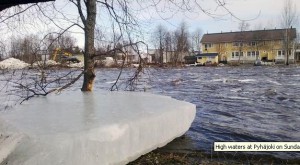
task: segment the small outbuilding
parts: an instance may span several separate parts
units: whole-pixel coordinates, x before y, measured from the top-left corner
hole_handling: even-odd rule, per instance
[[[186,56],[184,57],[185,63],[186,64],[195,64],[197,60],[197,57],[193,55],[194,56]]]
[[[216,64],[214,65],[218,64],[218,53],[200,53],[202,54],[197,54],[196,57],[197,58],[196,62],[202,65],[212,65]]]

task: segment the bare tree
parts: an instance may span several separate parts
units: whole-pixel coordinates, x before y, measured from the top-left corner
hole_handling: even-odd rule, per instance
[[[94,58],[97,56],[95,52],[94,41],[95,37],[96,21],[102,20],[102,18],[97,19],[97,8],[102,9],[110,20],[116,22],[121,36],[127,35],[127,40],[131,43],[135,43],[132,39],[132,34],[128,31],[133,31],[133,27],[137,25],[136,17],[130,12],[136,12],[132,6],[136,7],[145,8],[151,7],[156,9],[160,16],[167,10],[169,9],[173,16],[176,12],[189,13],[187,12],[194,13],[200,11],[210,16],[215,18],[222,15],[215,14],[209,10],[207,10],[203,7],[203,3],[195,1],[162,1],[158,0],[150,1],[147,3],[141,3],[137,0],[133,1],[121,0],[116,1],[98,0],[70,0],[69,2],[74,4],[76,6],[78,13],[78,19],[70,19],[67,14],[55,7],[55,5],[46,5],[46,9],[52,7],[53,13],[52,11],[53,16],[46,11],[41,5],[34,5],[38,11],[47,19],[59,29],[59,34],[61,35],[71,29],[75,26],[79,27],[83,30],[85,38],[84,49],[84,79],[81,91],[92,91],[95,76],[94,63]],[[176,35],[177,39],[176,51],[181,53],[176,55],[182,55],[182,52],[188,51],[189,42],[185,39],[185,35],[182,30]],[[224,12],[223,15],[229,14],[235,18],[238,18],[226,8],[226,1],[214,0],[217,7],[215,11],[220,9]],[[58,21],[54,18],[56,14],[61,15],[61,19],[65,19],[69,23],[66,27],[62,27]],[[22,2],[16,3],[13,5],[15,5],[33,2],[43,2],[48,0],[30,0]],[[3,22],[8,19],[13,17],[15,14],[1,20],[0,22]],[[18,13],[26,13],[27,8],[26,8]],[[3,5],[4,3],[0,1],[0,5]],[[32,6],[28,6],[29,9]]]
[[[226,50],[227,50],[224,43],[219,43],[216,48],[217,52],[219,55],[219,61],[226,62],[227,62]]]
[[[95,55],[94,45],[95,31],[96,20],[97,8],[97,1],[95,0],[88,0],[85,2],[81,2],[81,0],[76,0],[76,2],[72,1],[77,7],[81,20],[84,26],[82,27],[84,31],[85,36],[84,51],[84,79],[83,84],[81,90],[84,91],[92,91],[95,76],[93,55]],[[86,10],[83,10],[82,4],[83,5],[85,5]],[[87,13],[82,13],[85,11]]]
[[[35,61],[39,60],[40,57],[37,54],[40,48],[40,40],[37,36],[33,35],[29,35],[23,38],[17,37],[19,38],[11,38],[11,42],[10,55],[11,56],[15,58],[19,59],[28,63],[32,65]]]
[[[243,20],[239,23],[238,28],[238,30],[243,31],[249,30],[250,26],[250,25],[247,21]]]
[[[245,35],[244,31],[248,30],[250,26],[251,25],[247,22],[243,20],[243,21],[240,22],[238,26],[239,29],[241,33],[237,33],[239,34],[236,36],[237,41],[236,46],[238,46],[239,56],[238,63],[240,63],[241,56],[244,56],[243,50],[244,48],[245,43],[246,45],[245,40]]]
[[[175,38],[174,38],[176,43],[175,52],[173,56],[173,65],[179,65],[177,64],[183,62],[183,57],[189,53],[190,45],[188,38],[189,38],[189,34],[186,23],[184,22],[183,21],[175,32]]]
[[[194,51],[196,51],[200,52],[200,49],[201,43],[200,43],[203,33],[202,29],[198,28],[193,32],[192,37],[192,47]]]
[[[288,52],[291,52],[290,49],[292,42],[290,37],[289,37],[291,32],[288,29],[293,26],[295,26],[298,20],[298,16],[296,7],[296,3],[295,5],[292,0],[285,0],[284,3],[281,15],[281,26],[286,29],[284,35],[283,33],[284,39],[284,49],[286,57],[285,62],[286,65],[289,65],[289,57],[290,53]]]
[[[156,27],[153,38],[155,40],[153,41],[155,46],[157,47],[158,51],[158,57],[156,57],[156,62],[157,62],[162,65],[164,62],[164,58],[163,56],[165,48],[165,41],[166,41],[165,39],[167,31],[165,27],[162,25],[160,24]]]
[[[170,61],[170,59],[173,54],[173,49],[172,42],[173,40],[171,32],[166,32],[165,37],[165,43],[164,41],[165,49],[165,54],[166,62],[169,63]]]

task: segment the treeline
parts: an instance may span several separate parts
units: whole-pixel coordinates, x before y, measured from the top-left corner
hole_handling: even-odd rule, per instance
[[[13,37],[11,37],[7,43],[0,42],[0,58],[6,57],[13,57],[31,64],[42,59],[43,55],[49,55],[50,60],[58,47],[61,51],[73,54],[81,54],[82,50],[77,46],[76,39],[68,32],[63,34],[51,33],[45,36],[32,35]],[[201,29],[197,29],[192,33],[190,32],[186,23],[182,22],[175,30],[170,30],[162,25],[158,25],[151,36],[152,48],[154,47],[154,56],[152,56],[152,63],[160,64],[167,63],[174,65],[180,64],[184,61],[184,57],[192,53],[196,53],[200,51],[200,42],[202,35]],[[140,53],[138,49],[142,47],[125,46],[130,44],[131,42],[124,40],[124,35],[116,33],[110,34],[105,34],[99,30],[96,30],[95,41],[95,48],[94,52],[97,57],[112,57],[115,61],[123,59],[122,53],[126,53],[128,55],[132,55]],[[151,42],[146,44],[151,45]],[[150,50],[148,53],[151,54]]]
[[[56,34],[49,34],[45,36],[42,37],[37,35],[27,35],[23,37],[17,36],[19,37],[13,37],[9,38],[10,42],[6,44],[2,44],[2,48],[0,45],[0,50],[1,58],[4,58],[4,56],[19,59],[27,63],[31,64],[37,61],[41,60],[43,55],[48,55],[51,57],[56,49],[59,48],[64,51],[70,53],[80,53],[80,50],[78,46],[76,46],[76,39],[69,34],[70,33],[66,33],[62,35]]]
[[[184,62],[184,57],[190,54],[191,53],[199,52],[200,50],[200,41],[202,36],[202,32],[201,29],[197,29],[192,33],[189,32],[187,24],[185,22],[181,22],[179,26],[174,30],[173,31],[168,29],[162,25],[158,25],[154,31],[152,38],[153,41],[152,41],[155,48],[155,57],[156,58],[152,59],[155,63],[163,64],[161,63],[169,63],[173,65],[176,65],[181,63]]]

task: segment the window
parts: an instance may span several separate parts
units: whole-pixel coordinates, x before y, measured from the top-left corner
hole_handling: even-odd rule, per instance
[[[257,42],[253,41],[251,42],[250,43],[249,41],[248,46],[256,46],[257,44]]]
[[[280,49],[277,53],[278,56],[281,56],[282,55],[282,51]]]
[[[259,54],[259,51],[247,51],[247,57],[250,58],[254,58],[258,56],[259,56],[260,52]]]
[[[278,50],[277,52],[277,56],[281,57],[279,56],[285,56],[286,52],[283,50]],[[291,50],[288,50],[288,53],[290,57],[291,55]]]
[[[233,46],[243,46],[243,43],[241,42],[233,42]]]
[[[239,52],[235,52],[235,56],[238,57],[239,57]]]
[[[285,51],[279,50],[277,52],[277,57],[282,57],[284,52]]]
[[[212,46],[212,44],[211,43],[207,43],[203,46],[205,46],[205,50],[207,50],[207,48],[211,48]]]
[[[248,58],[249,57],[251,57],[251,52],[249,50],[247,53]]]
[[[252,51],[251,54],[252,57],[256,57],[259,56],[259,51]]]
[[[232,58],[239,58],[239,56],[243,57],[243,52],[232,52]]]
[[[282,50],[278,50],[277,53],[277,57],[282,57],[280,58],[284,57],[285,53],[286,52]]]

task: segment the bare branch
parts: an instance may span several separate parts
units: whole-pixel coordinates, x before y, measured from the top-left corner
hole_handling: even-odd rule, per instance
[[[71,1],[72,2],[77,6],[78,12],[82,21],[82,22],[84,25],[85,27],[86,25],[86,19],[84,15],[83,14],[82,10],[81,1],[79,0],[77,0],[77,5],[75,2]]]
[[[2,0],[0,3],[0,11],[4,10],[13,6],[15,6],[25,4],[34,3],[43,2],[56,1],[54,0]]]
[[[21,11],[9,16],[2,20],[1,19],[0,23],[6,22],[5,21],[14,17],[18,15],[23,13],[34,6],[38,5],[37,4],[33,4],[27,7]]]

